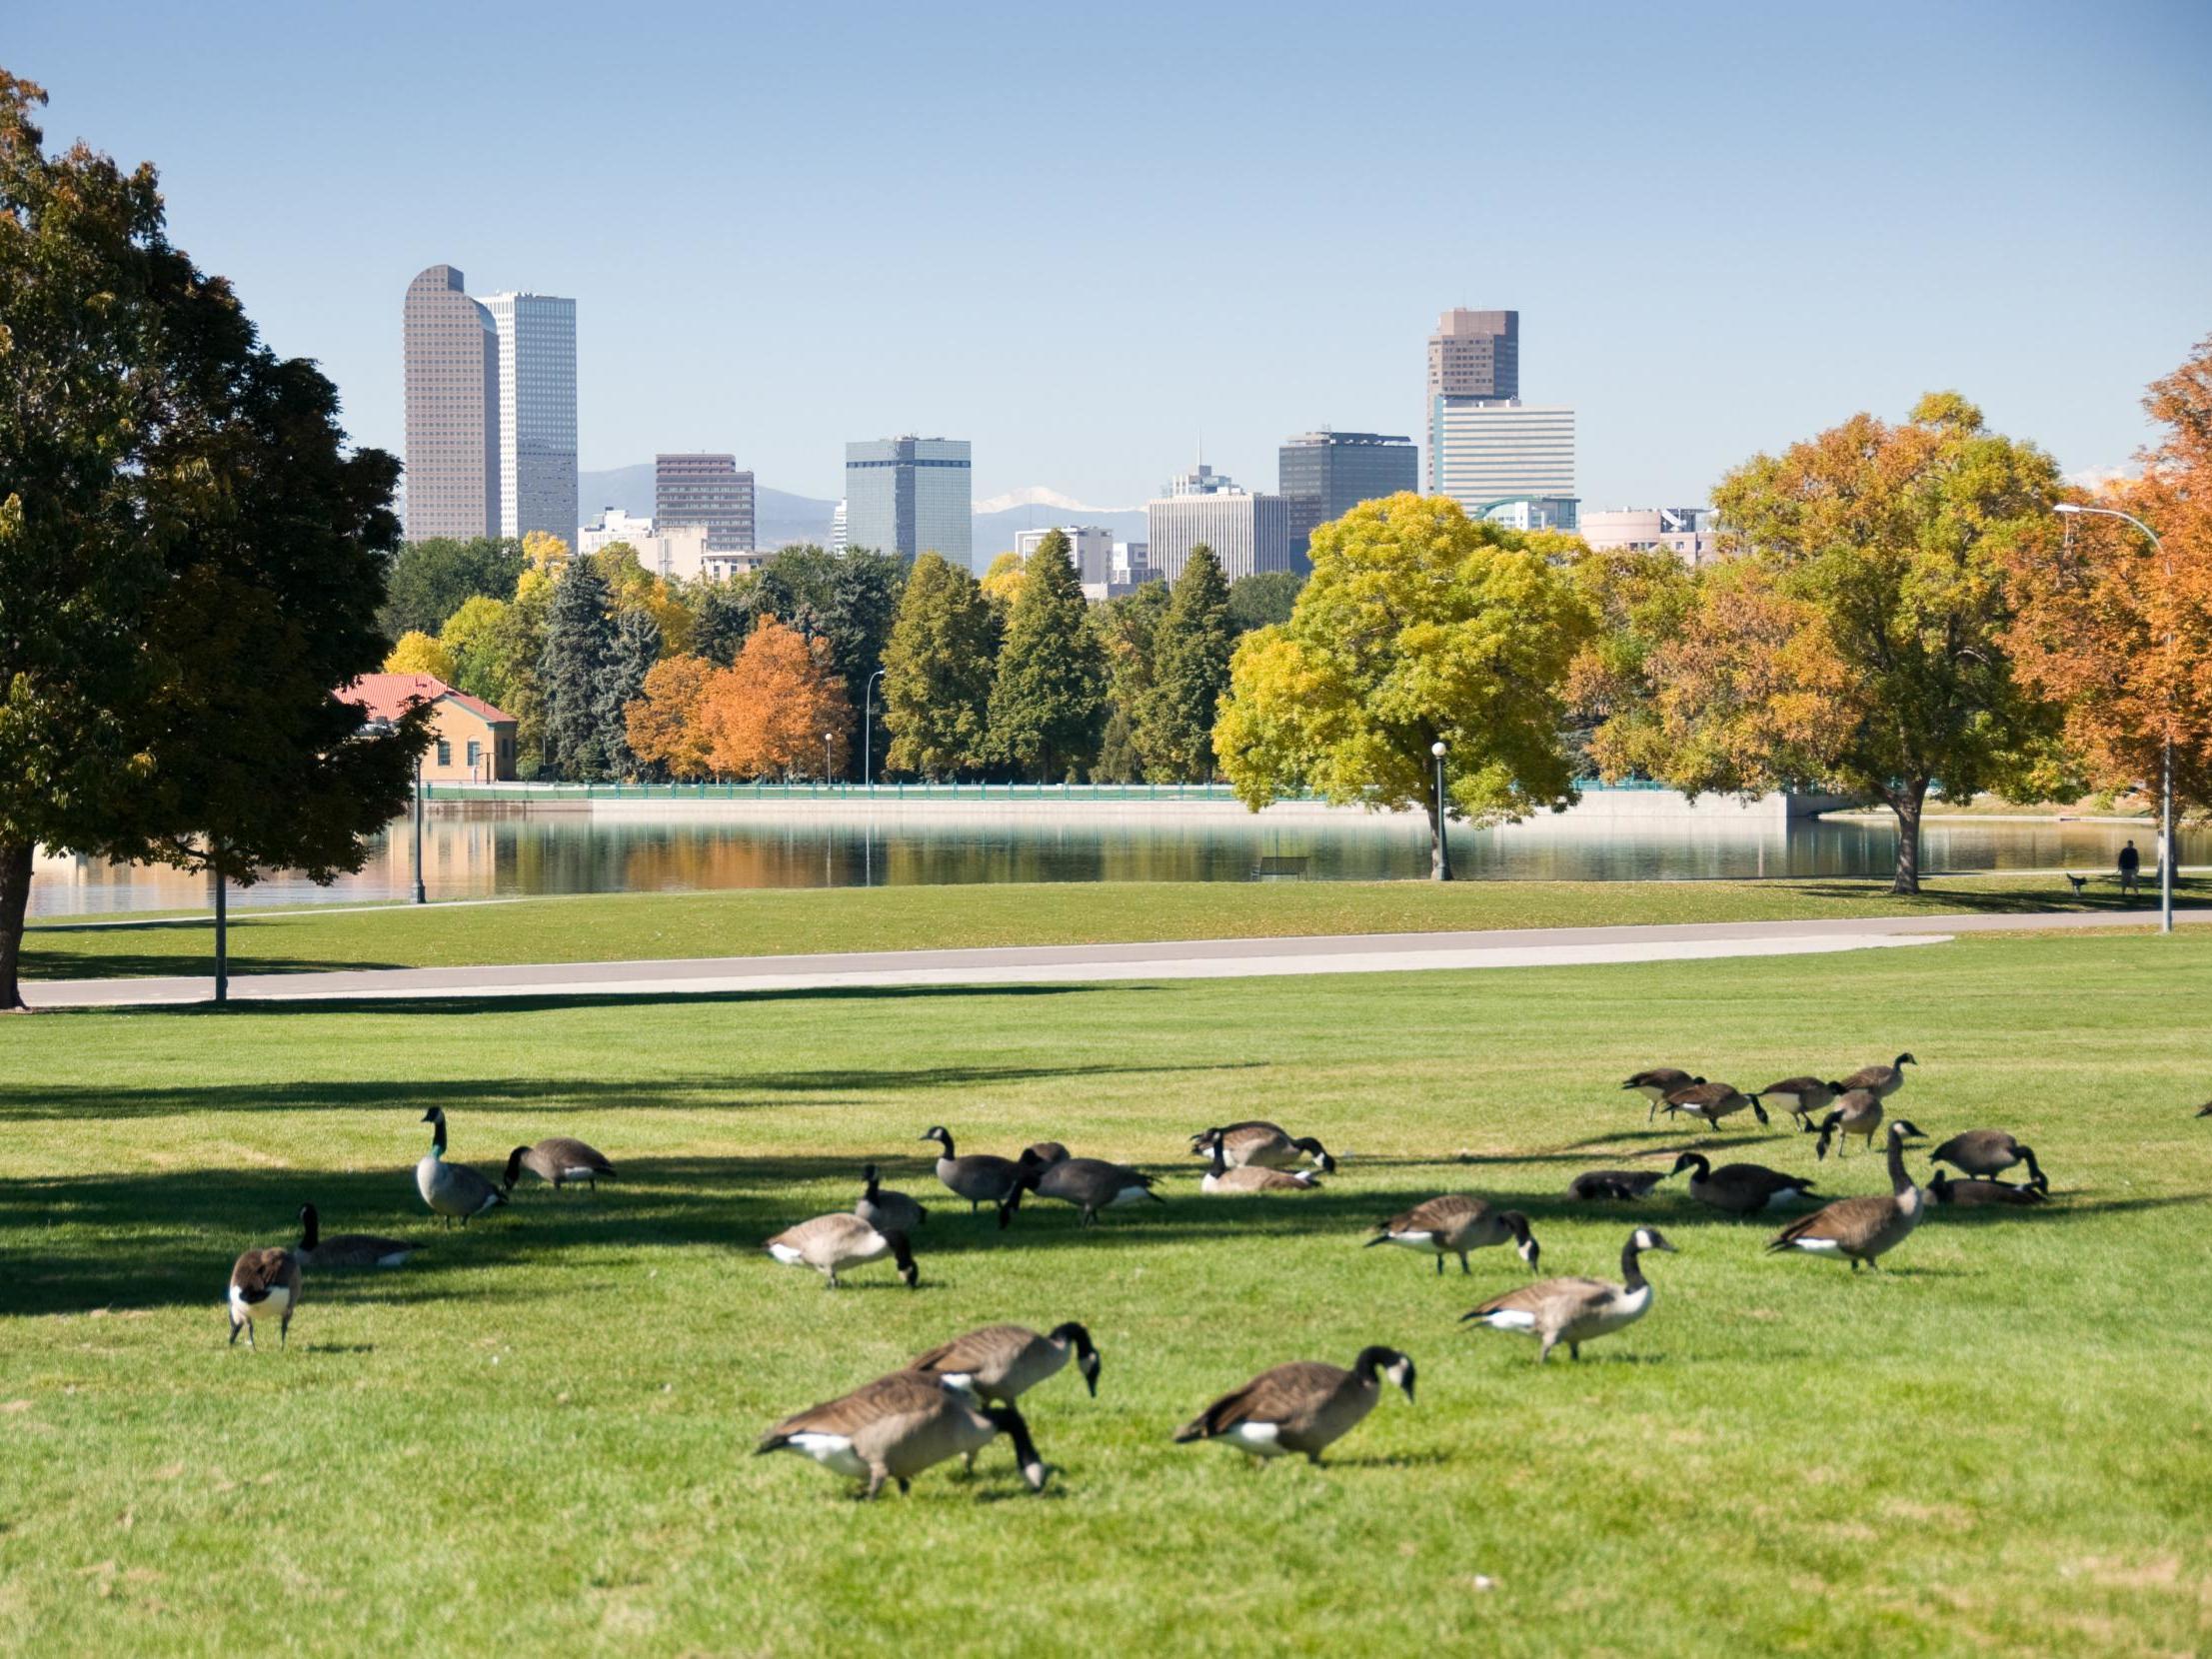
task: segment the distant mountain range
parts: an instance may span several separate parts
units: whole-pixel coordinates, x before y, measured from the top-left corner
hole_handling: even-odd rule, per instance
[[[1087,506],[1047,487],[1034,486],[976,503],[974,546],[979,567],[999,553],[1011,550],[1020,531],[1076,524],[1107,528],[1117,540],[1144,540],[1146,520],[1141,507],[1106,509]],[[828,543],[836,502],[792,494],[756,485],[756,537],[761,546],[771,548],[799,542]],[[655,469],[651,463],[579,474],[579,506],[587,524],[608,507],[645,518],[654,511]]]

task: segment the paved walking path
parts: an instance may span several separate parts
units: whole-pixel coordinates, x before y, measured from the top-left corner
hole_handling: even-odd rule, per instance
[[[792,990],[978,984],[1058,983],[1536,966],[1800,954],[1940,942],[1959,933],[2139,926],[2156,920],[2154,913],[1953,914],[1634,926],[1512,929],[574,963],[324,971],[233,977],[230,994],[241,1001],[532,996],[679,995]],[[213,989],[208,977],[52,980],[23,986],[34,1007],[150,1005],[205,1001]],[[2177,912],[2177,923],[2212,923],[2212,909]]]

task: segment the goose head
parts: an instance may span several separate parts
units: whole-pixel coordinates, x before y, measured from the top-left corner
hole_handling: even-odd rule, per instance
[[[516,1145],[511,1151],[507,1160],[503,1176],[503,1188],[511,1192],[519,1181],[523,1166],[523,1160],[530,1150],[529,1145]]]
[[[1361,1351],[1354,1365],[1355,1372],[1370,1379],[1380,1376],[1399,1386],[1410,1403],[1414,1399],[1416,1376],[1414,1362],[1401,1352],[1383,1345],[1371,1345]]]
[[[1639,1227],[1632,1236],[1632,1243],[1638,1252],[1657,1250],[1669,1253],[1678,1253],[1676,1247],[1657,1229],[1649,1227]]]
[[[1067,1321],[1049,1333],[1050,1340],[1075,1344],[1079,1369],[1085,1380],[1091,1397],[1096,1398],[1102,1365],[1102,1357],[1086,1327],[1081,1322]]]
[[[933,1126],[917,1139],[923,1141],[935,1141],[945,1149],[946,1155],[950,1156],[953,1142],[949,1132],[944,1126]]]
[[[1533,1234],[1528,1217],[1520,1211],[1504,1211],[1497,1217],[1516,1240],[1515,1249],[1531,1272],[1536,1268],[1541,1252],[1540,1244]]]

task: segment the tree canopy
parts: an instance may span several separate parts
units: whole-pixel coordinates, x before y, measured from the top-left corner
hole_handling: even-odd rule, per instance
[[[404,546],[392,563],[387,598],[379,617],[383,630],[395,640],[411,632],[434,636],[471,597],[504,600],[511,596],[527,562],[520,541],[500,538],[447,539],[435,538]]]
[[[1151,685],[1137,706],[1134,740],[1150,779],[1177,782],[1205,782],[1214,774],[1212,732],[1221,698],[1228,691],[1232,635],[1229,613],[1229,589],[1210,547],[1199,543],[1191,551],[1154,634]]]
[[[935,553],[924,553],[913,565],[884,654],[883,717],[891,741],[883,762],[887,770],[931,780],[948,780],[981,768],[988,762],[989,708],[1000,633],[998,618],[971,574]]]
[[[766,619],[753,631],[735,665],[712,676],[702,702],[701,719],[709,740],[710,765],[717,773],[744,778],[834,777],[848,765],[851,710],[844,684],[830,669],[827,642],[811,641],[774,619]]]
[[[1065,535],[1050,532],[1029,559],[1010,616],[990,701],[991,740],[994,752],[1020,775],[1047,781],[1091,765],[1105,718],[1106,665]]]

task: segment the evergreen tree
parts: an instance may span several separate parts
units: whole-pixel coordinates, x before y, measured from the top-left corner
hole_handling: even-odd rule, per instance
[[[608,617],[609,589],[589,559],[569,561],[553,592],[538,669],[544,767],[556,777],[577,781],[606,780],[611,774],[615,759],[608,751],[602,687],[610,671],[614,649],[614,628]]]
[[[1088,767],[1095,758],[1105,713],[1106,662],[1064,534],[1054,530],[1030,558],[1012,610],[990,700],[991,741],[994,754],[1020,776],[1048,781]]]
[[[831,668],[844,682],[855,710],[852,747],[857,756],[866,750],[880,768],[886,756],[882,737],[885,709],[881,694],[870,700],[867,685],[885,664],[886,649],[899,614],[908,575],[907,562],[895,555],[857,548],[838,558],[831,576],[829,597],[823,611],[822,634],[829,645]],[[872,701],[878,735],[864,746],[859,729]]]
[[[997,617],[972,574],[934,553],[924,553],[913,566],[883,658],[882,711],[891,742],[884,756],[885,770],[937,781],[982,769],[988,760],[989,710],[1001,634]]]
[[[1200,544],[1193,548],[1158,626],[1154,644],[1153,684],[1137,707],[1135,740],[1150,777],[1164,781],[1203,782],[1215,771],[1211,740],[1219,702],[1229,687],[1229,663],[1235,631],[1229,615],[1229,589],[1210,547]]]
[[[1134,729],[1124,706],[1116,701],[1112,706],[1102,738],[1099,758],[1093,769],[1093,782],[1125,785],[1143,781],[1143,762],[1135,746]]]
[[[635,608],[622,611],[615,630],[611,660],[596,689],[596,704],[600,716],[603,746],[616,777],[645,776],[646,771],[630,748],[627,737],[627,713],[630,703],[643,697],[646,678],[661,655],[663,639],[660,627],[646,610]]]
[[[1231,621],[1238,634],[1247,633],[1262,627],[1286,623],[1291,616],[1297,595],[1305,581],[1304,575],[1293,572],[1264,572],[1240,577],[1229,586],[1229,612]]]
[[[727,667],[734,663],[760,613],[757,601],[758,580],[749,575],[702,585],[693,592],[692,607],[695,619],[691,651],[718,667]]]

